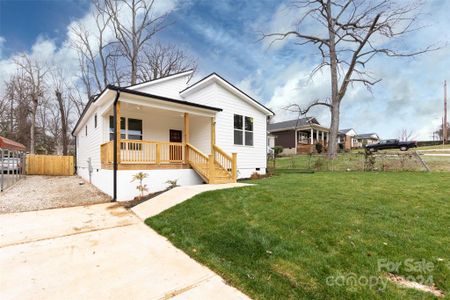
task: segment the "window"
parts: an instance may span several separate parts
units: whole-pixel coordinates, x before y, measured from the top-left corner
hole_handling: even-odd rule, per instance
[[[142,120],[121,117],[121,126],[120,124],[121,130],[121,139],[139,140],[143,140]],[[110,115],[110,140],[114,140],[114,117]]]
[[[112,116],[111,115],[109,120],[110,136],[110,140],[114,140],[114,117]],[[120,124],[121,130],[121,139],[126,139],[126,131],[125,122],[125,118],[121,117],[121,126]]]
[[[95,114],[94,119],[94,128],[97,128],[97,114]]]
[[[87,124],[85,127],[85,134],[87,137],[88,132],[87,134]]]
[[[239,115],[234,115],[234,144],[236,145],[240,145],[253,146],[253,118],[251,117]]]
[[[253,118],[245,116],[245,145],[249,146],[253,146]]]
[[[243,116],[239,115],[234,115],[234,144],[237,145],[243,145]]]
[[[128,119],[128,129],[127,131],[128,139],[133,140],[142,140],[142,120],[134,119]]]

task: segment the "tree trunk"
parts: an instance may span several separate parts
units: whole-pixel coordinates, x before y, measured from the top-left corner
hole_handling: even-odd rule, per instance
[[[331,1],[329,1],[327,5],[328,25],[329,40],[330,58],[330,64],[331,86],[332,93],[331,94],[331,114],[330,137],[328,147],[328,157],[332,159],[336,156],[337,152],[337,137],[339,128],[339,124],[340,102],[338,88],[338,66],[336,48],[335,42],[334,19],[332,18],[331,5]]]
[[[131,61],[131,80],[130,84],[133,85],[137,83],[137,57],[133,57]]]
[[[67,127],[67,119],[65,113],[64,104],[61,92],[57,90],[56,89],[55,94],[58,102],[60,114],[61,122],[61,138],[63,149],[62,148],[62,153],[63,155],[67,155],[68,150]]]
[[[328,154],[329,158],[333,159],[336,156],[338,144],[337,143],[337,138],[339,129],[340,107],[340,103],[338,102],[334,104],[333,105],[331,111],[331,119],[330,132],[328,144]]]

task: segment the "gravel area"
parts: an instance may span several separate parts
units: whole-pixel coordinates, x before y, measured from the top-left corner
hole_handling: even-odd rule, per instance
[[[29,211],[53,208],[57,208],[77,206],[109,202],[111,198],[92,185],[86,182],[78,176],[27,176],[15,184],[4,192],[0,194],[0,213],[7,213]]]

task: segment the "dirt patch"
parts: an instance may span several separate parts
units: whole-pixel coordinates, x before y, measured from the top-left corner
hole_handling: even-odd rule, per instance
[[[430,293],[437,297],[444,297],[444,293],[435,286],[431,286],[425,285],[412,281],[410,281],[400,276],[390,273],[388,273],[387,276],[388,280],[396,284],[406,288],[410,288]]]
[[[58,208],[87,205],[110,202],[111,198],[92,185],[86,182],[78,176],[27,176],[5,192],[0,193],[0,213],[8,213],[29,211],[54,208]]]

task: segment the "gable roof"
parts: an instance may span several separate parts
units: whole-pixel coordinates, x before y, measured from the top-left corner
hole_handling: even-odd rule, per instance
[[[304,118],[285,121],[269,124],[267,125],[267,129],[269,132],[284,129],[289,130],[287,129],[292,129],[292,130],[303,126],[313,124],[320,125],[316,118],[312,117],[306,117]]]
[[[214,81],[229,89],[233,93],[237,96],[245,100],[246,100],[257,108],[265,112],[266,115],[274,115],[274,112],[241,90],[219,75],[214,72],[207,76],[194,83],[180,92],[180,95],[185,95],[190,93],[194,91],[202,86],[207,84],[211,81]]]
[[[161,77],[154,79],[149,80],[135,84],[126,86],[123,88],[136,89],[141,88],[145,86],[150,85],[177,78],[190,75],[194,72],[194,69],[190,69],[183,71],[168,75],[168,76]]]
[[[348,133],[350,131],[354,129],[352,128],[346,128],[348,129],[343,129],[339,130],[339,133],[344,134]]]
[[[377,133],[368,133],[364,134],[359,134],[355,136],[356,138],[363,139],[375,139],[373,138],[379,139],[379,137]]]

